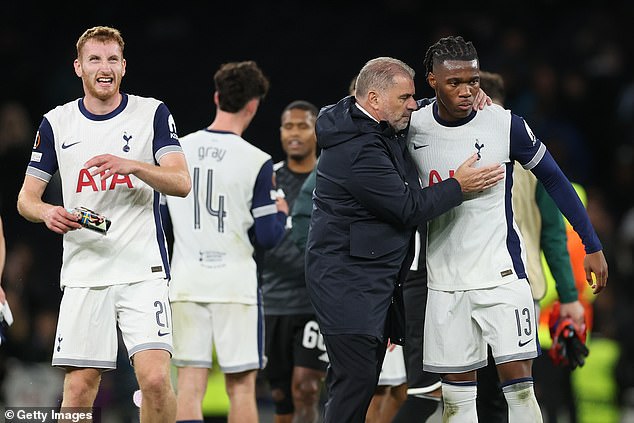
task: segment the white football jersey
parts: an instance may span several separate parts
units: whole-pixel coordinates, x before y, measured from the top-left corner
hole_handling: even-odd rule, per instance
[[[408,146],[417,167],[422,185],[426,187],[451,177],[460,164],[476,152],[480,158],[476,166],[498,163],[505,165],[505,177],[493,187],[477,193],[465,194],[464,201],[461,205],[428,222],[427,254],[428,286],[432,289],[447,291],[476,289],[497,286],[526,276],[523,241],[513,218],[511,191],[514,159],[527,168],[533,168],[545,154],[545,146],[535,137],[522,119],[495,105],[473,113],[469,117],[456,122],[445,122],[437,115],[437,103],[413,112],[408,137]]]
[[[256,263],[253,257],[254,249],[249,237],[249,231],[254,224],[254,218],[277,213],[277,208],[270,196],[271,176],[267,176],[266,187],[254,203],[254,190],[263,165],[268,161],[272,173],[271,156],[252,145],[234,133],[204,129],[185,136],[181,140],[182,148],[186,155],[192,180],[192,190],[186,198],[167,196],[167,203],[173,227],[174,237],[174,246],[172,262],[172,281],[170,285],[170,301],[218,302],[231,302],[249,304],[258,304],[258,288]]]
[[[116,175],[104,180],[98,175],[92,176],[84,164],[93,157],[102,154],[109,154],[157,165],[163,155],[181,151],[173,118],[165,105],[154,99],[122,94],[122,102],[114,111],[106,115],[94,115],[85,108],[81,99],[57,107],[46,114],[40,126],[26,174],[48,182],[56,171],[60,172],[64,207],[68,209],[82,206],[106,216],[112,223],[106,236],[87,229],[70,231],[63,237],[63,261],[60,281],[62,286],[87,287],[106,286],[169,277],[166,243],[159,213],[159,193],[134,175]]]

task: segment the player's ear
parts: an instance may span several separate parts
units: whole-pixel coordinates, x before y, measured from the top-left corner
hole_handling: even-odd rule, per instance
[[[257,111],[259,105],[260,99],[258,98],[254,98],[247,102],[246,106],[245,106],[250,115],[255,115]]]
[[[427,81],[431,88],[436,89],[437,82],[433,73],[434,72],[429,72],[428,76],[427,77]]]
[[[75,59],[73,63],[74,69],[77,76],[81,78],[82,74],[81,64],[79,60],[80,59]]]

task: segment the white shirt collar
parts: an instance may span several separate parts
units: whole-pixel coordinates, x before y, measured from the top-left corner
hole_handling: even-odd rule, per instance
[[[380,122],[375,118],[365,109],[357,102],[355,100],[355,105],[365,114],[373,120],[378,123]]]

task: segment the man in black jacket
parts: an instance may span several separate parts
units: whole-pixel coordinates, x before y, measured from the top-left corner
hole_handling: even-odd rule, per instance
[[[358,74],[356,94],[322,110],[316,124],[317,140],[322,152],[318,166],[313,210],[306,254],[306,279],[309,292],[325,342],[330,362],[327,374],[328,399],[325,410],[325,422],[363,422],[380,373],[388,339],[402,345],[404,337],[404,314],[402,296],[402,283],[408,272],[412,260],[411,245],[417,225],[462,203],[462,193],[482,190],[486,181],[497,182],[501,177],[502,168],[494,165],[484,168],[473,168],[477,155],[473,155],[458,168],[453,177],[422,190],[413,162],[407,153],[404,135],[411,113],[418,108],[414,96],[414,71],[406,64],[396,59],[384,57],[370,60]]]

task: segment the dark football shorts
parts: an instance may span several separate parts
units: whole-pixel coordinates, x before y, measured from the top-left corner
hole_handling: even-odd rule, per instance
[[[290,381],[294,367],[304,367],[325,372],[328,365],[328,359],[324,342],[314,315],[310,314],[302,315],[285,315],[265,316],[265,354],[267,358],[267,364],[264,370],[266,376],[273,387],[277,380]]]

